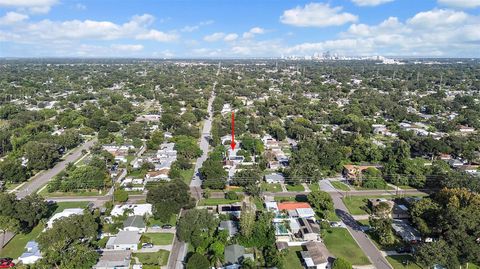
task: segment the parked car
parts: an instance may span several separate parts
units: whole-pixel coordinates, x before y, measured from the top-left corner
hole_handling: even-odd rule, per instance
[[[157,229],[162,228],[158,225],[155,225],[151,226],[151,228]]]
[[[410,246],[403,246],[405,247],[400,247],[396,249],[397,253],[412,253],[413,248]]]
[[[173,226],[169,224],[166,224],[162,226],[162,229],[171,229]]]
[[[153,248],[154,245],[151,243],[144,243],[142,246],[142,248]]]
[[[10,262],[14,260],[11,258],[0,258],[0,263],[2,263],[8,261]]]
[[[15,262],[14,264],[11,260],[7,260],[0,262],[0,268],[13,268],[15,266]]]

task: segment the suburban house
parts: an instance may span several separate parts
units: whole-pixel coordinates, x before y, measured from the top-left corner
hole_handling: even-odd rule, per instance
[[[247,258],[254,260],[253,254],[247,254],[245,253],[245,249],[243,246],[237,244],[231,245],[225,247],[224,253],[224,257],[225,265],[229,265],[231,266],[226,268],[240,268],[239,263],[240,265],[242,261]]]
[[[230,220],[228,221],[221,221],[218,228],[219,230],[223,230],[227,232],[228,233],[228,237],[231,238],[237,234],[238,232],[238,223],[239,222]]]
[[[315,221],[315,213],[308,203],[296,202],[284,202],[280,203],[272,202],[266,202],[265,204],[268,211],[275,214],[273,222],[275,229],[276,242],[300,242],[315,241],[319,239],[320,226]]]
[[[143,216],[135,215],[133,216],[129,216],[123,223],[123,231],[132,231],[140,233],[144,233],[146,230],[146,226]]]
[[[394,219],[392,223],[392,227],[396,234],[400,237],[401,237],[404,242],[411,243],[417,243],[421,241],[421,236],[420,232],[413,227],[407,220],[399,219]]]
[[[459,126],[458,130],[460,131],[458,132],[465,133],[470,133],[475,132],[475,129],[472,127],[462,125],[460,126]]]
[[[127,250],[121,250],[117,251],[104,251],[101,255],[99,260],[95,266],[94,265],[93,269],[128,269],[130,265],[131,257],[131,251]]]
[[[127,211],[129,216],[134,216],[132,215],[141,216],[152,215],[152,205],[150,204],[126,204],[122,205],[115,205],[111,212],[111,216],[122,216],[127,209]]]
[[[120,231],[116,236],[112,237],[109,238],[106,245],[106,249],[121,250],[138,250],[138,245],[140,241],[141,234],[137,232],[133,231]]]
[[[42,256],[40,252],[38,243],[34,241],[28,241],[26,245],[26,251],[19,257],[19,261],[20,261],[24,264],[34,264],[34,263],[42,258]]]
[[[306,250],[301,252],[301,257],[302,255],[303,262],[307,269],[325,269],[330,268],[330,264],[333,259],[326,247],[322,242],[318,242],[310,241],[305,244]]]
[[[279,173],[272,173],[264,176],[265,180],[265,181],[270,184],[275,183],[283,183],[285,182],[285,178],[284,178],[283,174]]]
[[[155,114],[148,114],[146,115],[141,115],[137,117],[135,121],[140,122],[159,122],[161,117],[161,115]]]
[[[61,212],[57,213],[50,218],[47,223],[47,229],[49,229],[53,227],[54,222],[62,218],[71,217],[69,216],[78,215],[82,215],[84,211],[84,209],[80,208],[67,208],[69,209],[65,209]]]
[[[134,149],[134,146],[130,144],[123,145],[107,144],[102,146],[102,148],[113,155],[116,161],[126,163],[127,161],[126,157],[128,156],[128,151]]]

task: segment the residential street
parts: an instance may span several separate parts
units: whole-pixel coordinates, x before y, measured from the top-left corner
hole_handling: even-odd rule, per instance
[[[82,150],[87,150],[98,140],[95,138],[86,142],[73,150],[69,155],[65,156],[63,160],[56,164],[54,167],[35,176],[26,183],[15,192],[16,196],[20,199],[33,193],[34,193],[44,186],[49,181],[63,170],[64,170],[68,163],[73,163],[82,156]]]
[[[212,90],[212,94],[208,102],[208,117],[209,118],[205,119],[199,145],[203,152],[201,156],[197,159],[194,170],[194,175],[190,185],[191,194],[197,201],[201,199],[201,187],[202,183],[199,174],[199,170],[202,166],[204,161],[207,159],[209,151],[209,144],[208,140],[211,135],[211,131],[213,115],[212,105],[215,97],[215,87],[217,82],[214,82]],[[183,269],[183,261],[187,253],[186,252],[187,248],[185,242],[180,242],[175,235],[168,262],[168,269],[172,268]]]
[[[360,227],[356,221],[348,212],[348,210],[341,199],[342,195],[332,195],[333,200],[336,213],[337,213],[345,224],[346,224],[347,228],[357,243],[372,263],[377,269],[388,269],[392,268],[386,259],[385,259],[380,251],[373,243],[365,233],[361,231]]]

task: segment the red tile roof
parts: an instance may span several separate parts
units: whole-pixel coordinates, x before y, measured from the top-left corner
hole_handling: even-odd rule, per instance
[[[285,210],[293,210],[301,208],[311,208],[311,207],[308,203],[302,202],[281,202],[283,203],[278,203],[278,208],[280,211]]]

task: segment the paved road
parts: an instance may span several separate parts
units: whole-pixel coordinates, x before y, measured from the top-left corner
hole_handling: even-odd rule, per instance
[[[36,192],[51,180],[55,176],[65,169],[68,163],[73,163],[82,156],[82,150],[87,150],[96,142],[96,138],[88,141],[83,144],[75,149],[61,161],[54,166],[54,167],[35,176],[15,192],[16,196],[20,199],[31,194]]]
[[[361,231],[360,226],[352,216],[348,212],[348,210],[345,205],[341,199],[342,195],[332,195],[333,200],[336,213],[337,213],[345,224],[346,224],[347,228],[355,240],[374,266],[378,269],[390,269],[392,268],[388,262],[383,256],[379,249],[373,244],[369,238],[365,233]]]
[[[214,92],[216,84],[216,81],[213,85],[212,94],[208,102],[208,108],[207,106],[208,113],[208,117],[204,122],[202,133],[200,140],[200,147],[203,153],[197,160],[194,171],[195,171],[194,176],[190,184],[190,187],[200,187],[202,184],[201,180],[199,176],[199,170],[202,166],[204,161],[207,159],[209,151],[209,144],[208,139],[211,135],[212,122],[213,118],[213,113],[212,106],[215,96]]]
[[[201,199],[202,192],[201,188],[202,182],[199,176],[199,170],[202,166],[204,161],[208,158],[209,148],[209,144],[208,140],[211,135],[211,131],[213,116],[213,112],[212,105],[215,98],[215,93],[214,93],[217,82],[214,82],[212,89],[212,94],[208,102],[208,118],[204,122],[202,133],[200,139],[199,146],[203,152],[201,156],[197,159],[194,170],[194,176],[190,184],[191,194],[197,201]],[[177,236],[175,236],[168,262],[167,268],[172,269],[180,269],[184,268],[183,262],[187,253],[187,247],[186,243],[178,240]]]

